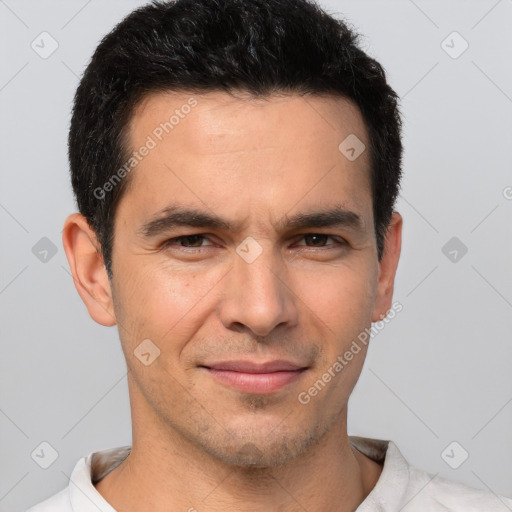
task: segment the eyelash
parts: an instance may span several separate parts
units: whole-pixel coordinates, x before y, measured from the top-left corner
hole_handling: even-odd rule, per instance
[[[307,237],[316,236],[330,238],[336,241],[336,244],[330,244],[334,247],[325,246],[321,246],[317,247],[313,246],[307,246],[305,245],[301,247],[308,247],[314,249],[328,250],[333,248],[337,246],[339,247],[347,245],[347,241],[342,238],[327,234],[323,233],[306,233],[301,236],[301,240]],[[185,239],[190,238],[201,238],[205,240],[208,239],[206,235],[200,234],[194,234],[192,235],[184,235],[170,239],[164,242],[164,247],[176,247],[172,242],[178,242]],[[178,250],[184,250],[187,252],[191,250],[194,252],[198,252],[208,246],[190,247],[178,246]]]

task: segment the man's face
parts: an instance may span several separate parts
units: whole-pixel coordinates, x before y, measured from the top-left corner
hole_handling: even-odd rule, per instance
[[[359,376],[366,352],[365,347],[305,405],[298,399],[349,349],[353,340],[385,311],[378,290],[379,267],[374,234],[368,149],[352,162],[337,148],[347,136],[354,134],[369,147],[365,127],[358,110],[343,98],[280,96],[264,100],[235,99],[222,92],[193,96],[198,104],[191,109],[183,108],[191,97],[185,94],[151,94],[138,106],[130,125],[132,149],[147,145],[149,135],[156,144],[132,171],[132,180],[116,212],[112,290],[116,318],[129,371],[134,432],[157,432],[176,437],[192,449],[198,449],[232,464],[276,465],[291,460],[322,437],[333,423],[343,417],[350,394]],[[166,218],[183,210],[195,210],[231,224],[181,225]],[[354,212],[336,217],[340,223],[289,224],[298,215],[319,214],[339,209]],[[177,109],[183,114],[169,133],[156,130]]]

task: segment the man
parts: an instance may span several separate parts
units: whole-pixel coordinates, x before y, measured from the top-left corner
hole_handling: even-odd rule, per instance
[[[401,176],[400,120],[396,95],[387,83],[381,66],[358,49],[354,33],[307,0],[180,0],[149,5],[130,14],[100,43],[77,89],[69,138],[72,181],[80,212],[67,218],[62,237],[75,285],[93,320],[105,326],[117,325],[127,365],[133,430],[133,446],[89,454],[76,464],[69,487],[33,508],[30,512],[145,511],[312,511],[319,512],[512,510],[512,500],[443,479],[409,465],[393,442],[347,435],[347,403],[362,369],[369,342],[360,334],[398,308],[392,296],[401,245],[402,217],[393,211]]]

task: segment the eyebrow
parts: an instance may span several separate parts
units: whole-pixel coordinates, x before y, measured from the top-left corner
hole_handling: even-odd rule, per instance
[[[234,224],[213,213],[175,205],[166,207],[153,218],[143,224],[138,230],[138,234],[144,238],[151,238],[171,230],[177,227],[190,227],[207,229],[231,231],[235,232],[241,229],[241,223]],[[291,216],[286,215],[273,226],[279,231],[327,227],[344,227],[356,232],[363,232],[365,224],[363,218],[355,212],[345,209],[340,205],[336,205],[330,208],[317,211],[295,213]]]

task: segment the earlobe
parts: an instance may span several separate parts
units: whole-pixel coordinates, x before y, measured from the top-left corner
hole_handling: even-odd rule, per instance
[[[377,322],[382,320],[387,314],[392,304],[395,277],[401,250],[401,240],[403,220],[401,216],[398,212],[393,212],[387,232],[383,254],[382,258],[379,264],[379,273],[377,299],[372,317],[372,322]]]
[[[95,233],[81,214],[76,213],[69,216],[65,222],[62,234],[62,240],[75,286],[91,317],[98,323],[105,326],[112,326],[116,324],[110,283],[100,250],[100,246]]]

